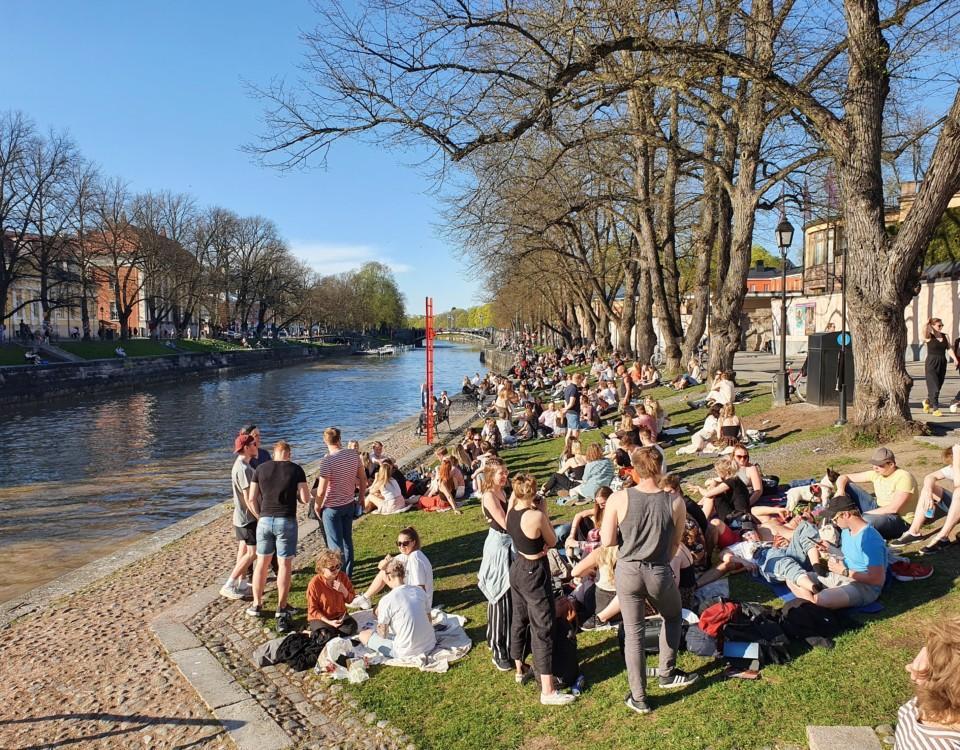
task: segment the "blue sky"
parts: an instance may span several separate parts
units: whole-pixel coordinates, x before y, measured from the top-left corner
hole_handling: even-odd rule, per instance
[[[220,205],[242,214],[260,214],[274,220],[296,254],[324,273],[339,272],[373,259],[392,266],[411,313],[422,313],[424,296],[433,295],[436,310],[482,303],[480,283],[438,234],[441,205],[429,177],[413,166],[417,153],[397,154],[346,141],[330,152],[327,168],[283,173],[257,165],[240,147],[255,140],[261,131],[262,104],[248,95],[243,81],[264,85],[277,76],[295,77],[304,51],[298,32],[314,27],[316,16],[307,0],[267,3],[250,0],[166,0],[162,3],[96,0],[81,3],[62,0],[0,0],[4,29],[0,108],[22,110],[44,129],[66,130],[84,153],[108,174],[125,178],[135,190],[171,190],[193,194],[201,205]]]

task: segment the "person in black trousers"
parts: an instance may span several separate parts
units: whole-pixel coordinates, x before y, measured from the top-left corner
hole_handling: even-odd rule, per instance
[[[516,664],[516,681],[521,684],[526,681],[530,673],[523,660],[528,631],[536,674],[541,682],[540,702],[544,705],[566,705],[575,701],[575,695],[557,692],[553,677],[553,642],[556,616],[551,576],[546,551],[556,545],[556,536],[548,515],[543,511],[544,500],[536,495],[537,481],[531,474],[521,474],[515,478],[506,516],[506,529],[512,540],[517,553],[510,567],[510,586],[512,598],[512,616],[510,640],[510,656]]]
[[[957,365],[957,359],[952,350],[948,336],[943,333],[943,321],[938,318],[930,318],[925,328],[924,340],[926,347],[925,370],[925,376],[927,391],[927,398],[923,402],[923,412],[935,416],[942,416],[939,404],[940,393],[945,378],[948,356]]]

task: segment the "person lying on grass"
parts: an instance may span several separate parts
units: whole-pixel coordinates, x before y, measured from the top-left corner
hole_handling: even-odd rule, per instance
[[[698,577],[697,586],[702,587],[726,575],[745,570],[761,576],[770,583],[785,582],[801,588],[812,594],[820,592],[823,588],[816,576],[807,569],[819,560],[819,551],[816,545],[819,540],[817,530],[812,524],[804,523],[792,537],[785,547],[777,547],[771,542],[762,541],[752,521],[744,521],[742,527],[742,540],[721,550],[719,563]]]
[[[426,593],[430,607],[432,608],[434,586],[432,565],[421,549],[420,536],[413,526],[400,529],[396,544],[399,552],[396,556],[386,555],[378,564],[378,573],[365,592],[348,604],[351,609],[371,609],[373,597],[385,588],[387,584],[385,569],[392,560],[399,560],[405,564],[405,583],[422,588]]]
[[[379,603],[376,609],[377,625],[375,629],[365,629],[358,634],[360,641],[369,648],[388,658],[418,657],[426,655],[436,647],[436,636],[430,617],[430,606],[425,591],[419,586],[405,584],[405,563],[394,557],[383,569],[385,583],[391,590]]]

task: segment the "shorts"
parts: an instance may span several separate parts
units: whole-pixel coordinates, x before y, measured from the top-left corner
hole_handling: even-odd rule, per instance
[[[578,412],[568,411],[565,415],[566,426],[568,430],[578,430],[580,425],[580,418]]]
[[[258,523],[256,520],[243,526],[234,526],[235,536],[237,540],[248,546],[256,546],[257,542],[257,536],[256,531]]]
[[[378,652],[386,658],[393,658],[394,654],[394,643],[393,639],[385,638],[374,632],[371,636],[366,646],[370,649]]]
[[[881,587],[864,584],[836,574],[832,573],[826,576],[818,576],[819,581],[827,588],[842,588],[849,600],[849,607],[860,607],[870,604],[878,599],[881,592]]]
[[[278,558],[290,558],[295,557],[298,539],[298,525],[295,517],[261,517],[257,523],[256,532],[256,540],[257,554],[264,556],[276,554]]]
[[[728,547],[741,541],[741,535],[728,526],[724,525],[724,528],[718,538],[717,546],[722,549]]]

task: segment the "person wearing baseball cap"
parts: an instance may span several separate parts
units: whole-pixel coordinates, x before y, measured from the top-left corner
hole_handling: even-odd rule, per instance
[[[823,590],[816,593],[787,580],[788,587],[799,598],[829,609],[865,606],[878,598],[886,576],[887,552],[885,543],[879,532],[867,522],[862,514],[857,500],[845,494],[838,494],[828,500],[824,510],[824,520],[840,528],[840,553],[839,557],[822,542],[817,545],[823,554],[828,555],[827,564],[829,575],[819,577],[819,583],[824,586]]]
[[[877,447],[870,459],[873,469],[849,474],[841,474],[837,481],[837,494],[848,496],[857,502],[865,521],[877,530],[884,539],[894,540],[906,532],[915,512],[919,495],[918,485],[914,477],[907,471],[897,466],[894,453],[886,447]],[[862,488],[861,483],[870,483],[873,488],[873,495]]]
[[[231,471],[231,480],[234,506],[233,524],[238,546],[235,565],[226,582],[220,591],[220,595],[232,599],[252,598],[252,586],[242,579],[256,559],[256,533],[257,519],[250,511],[247,505],[247,495],[254,473],[252,461],[256,459],[258,450],[256,437],[242,431],[235,437],[234,450],[236,458]]]

